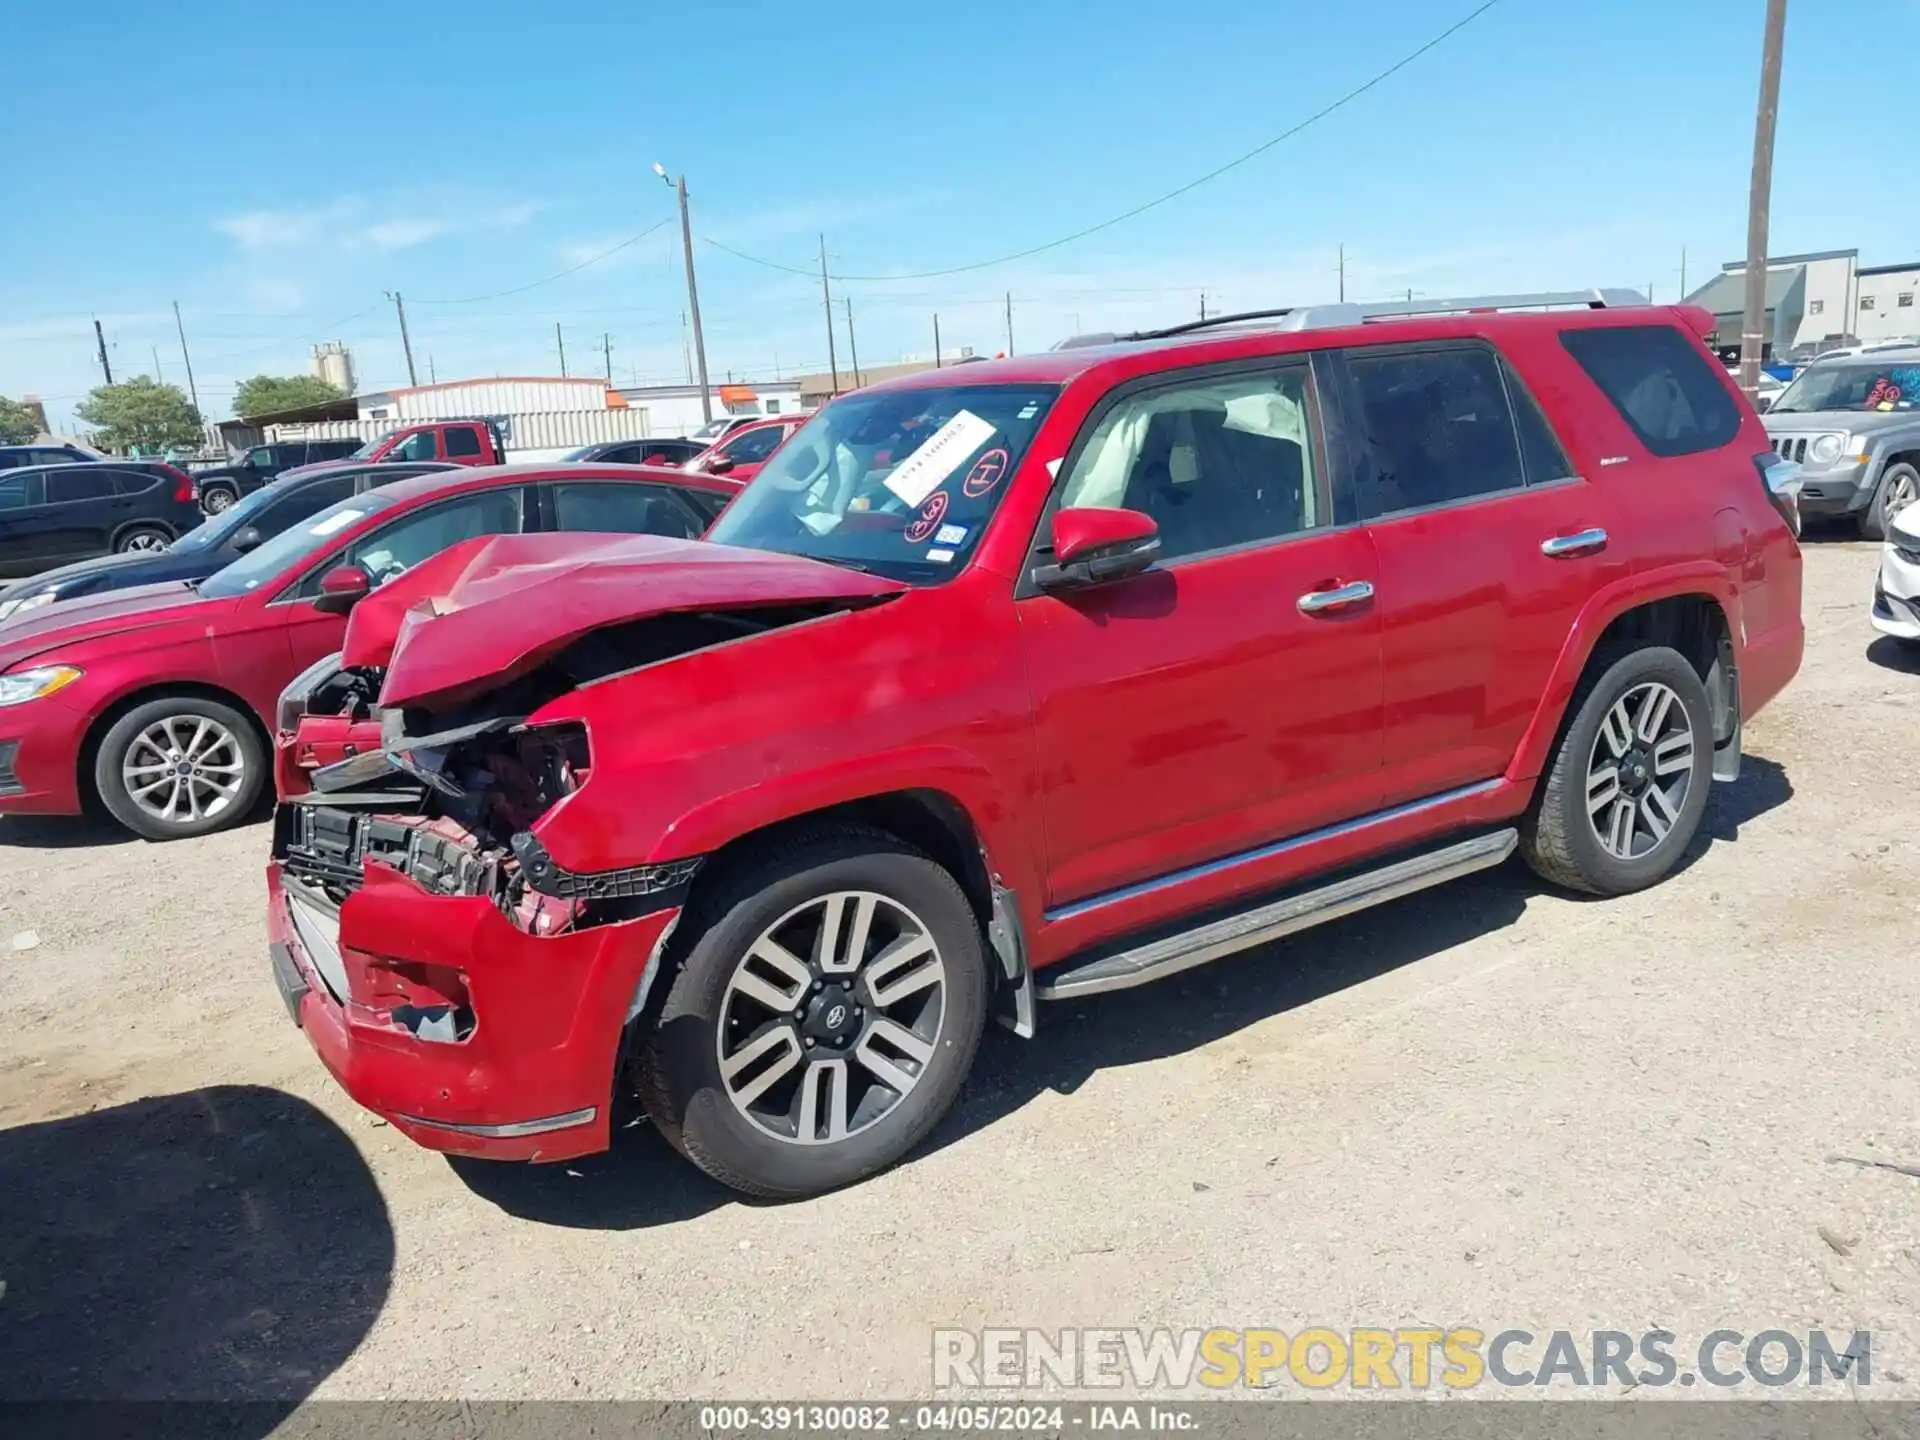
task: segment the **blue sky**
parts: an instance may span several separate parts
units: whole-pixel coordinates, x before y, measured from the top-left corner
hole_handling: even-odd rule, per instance
[[[1174,188],[1289,127],[1455,23],[1479,0],[1064,2],[557,5],[419,0],[378,10],[207,3],[15,4],[8,19],[11,66],[0,129],[11,184],[0,248],[0,394],[41,393],[58,421],[98,378],[90,320],[104,321],[115,371],[183,379],[170,303],[181,304],[205,409],[218,418],[241,377],[306,371],[315,340],[347,340],[366,388],[406,381],[388,289],[405,293],[421,375],[556,374],[556,320],[574,373],[601,370],[600,335],[610,333],[618,383],[681,379],[684,288],[674,223],[571,276],[533,285],[675,214],[654,160],[689,175],[711,369],[754,377],[826,368],[819,285],[716,250],[704,237],[787,265],[811,266],[823,230],[834,271],[890,276],[967,264],[1047,242]],[[1169,322],[1210,310],[1333,298],[1337,247],[1347,247],[1349,296],[1649,283],[1673,299],[1684,245],[1692,284],[1742,251],[1763,0],[1503,0],[1452,38],[1360,99],[1234,171],[1137,219],[1028,259],[943,278],[847,282],[863,366],[928,352],[936,309],[947,345],[1005,348],[1004,293],[1013,292],[1015,346],[1037,349],[1073,331]],[[1773,251],[1858,247],[1866,264],[1920,258],[1920,202],[1908,147],[1849,95],[1879,69],[1873,37],[1911,31],[1920,0],[1897,0],[1869,25],[1851,6],[1796,0],[1789,18],[1774,199]]]

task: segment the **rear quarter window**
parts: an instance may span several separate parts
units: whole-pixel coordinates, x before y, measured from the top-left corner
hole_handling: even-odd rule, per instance
[[[1610,401],[1645,447],[1658,457],[1677,457],[1711,450],[1732,442],[1739,430],[1742,416],[1729,390],[1705,358],[1680,331],[1668,324],[1564,330],[1561,343]]]

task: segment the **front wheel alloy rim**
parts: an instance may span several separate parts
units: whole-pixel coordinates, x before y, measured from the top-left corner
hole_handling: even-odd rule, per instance
[[[164,549],[167,542],[157,533],[142,531],[129,536],[124,543],[124,549],[128,552],[156,552]]]
[[[217,514],[228,508],[234,503],[233,497],[223,490],[217,490],[209,493],[205,498],[204,508],[208,513]]]
[[[1912,473],[1901,473],[1890,477],[1887,493],[1883,505],[1883,515],[1890,520],[1920,497],[1920,484]]]
[[[734,1108],[764,1134],[789,1143],[822,1146],[847,1139],[882,1121],[922,1081],[937,1050],[946,1007],[947,975],[944,958],[926,923],[900,902],[874,892],[843,891],[807,901],[765,928],[736,966],[723,996],[717,1042],[721,1081]]]
[[[1589,760],[1586,791],[1588,813],[1595,836],[1610,855],[1623,860],[1640,860],[1665,843],[1683,812],[1693,779],[1695,745],[1690,716],[1676,692],[1664,683],[1647,682],[1629,689],[1608,711],[1595,738]]]
[[[168,825],[185,825],[212,818],[228,810],[240,794],[245,776],[245,758],[235,734],[220,722],[197,714],[165,717],[143,729],[128,748],[121,766],[122,781],[129,798],[144,812]]]

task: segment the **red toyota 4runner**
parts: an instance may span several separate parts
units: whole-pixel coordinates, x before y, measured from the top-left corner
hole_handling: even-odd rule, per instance
[[[1584,294],[1273,312],[917,375],[840,398],[780,450],[702,541],[511,536],[401,579],[352,616],[343,671],[385,744],[316,772],[313,792],[279,808],[269,884],[274,970],[294,1014],[346,1090],[424,1145],[475,1155],[551,1161],[606,1147],[615,1098],[633,1092],[670,1142],[723,1182],[760,1195],[800,1196],[867,1177],[914,1148],[956,1099],[990,1012],[1028,1036],[1039,1001],[1129,987],[1522,854],[1551,883],[1606,896],[1658,882],[1694,841],[1712,779],[1736,775],[1744,720],[1789,683],[1803,652],[1794,475],[1701,340],[1707,314]]]

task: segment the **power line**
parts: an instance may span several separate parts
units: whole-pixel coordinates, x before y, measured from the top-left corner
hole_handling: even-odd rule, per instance
[[[620,242],[609,249],[557,273],[518,287],[476,296],[451,299],[416,299],[416,305],[458,305],[476,303],[503,298],[523,293],[576,273],[599,263],[628,248],[670,223],[672,216],[663,219]]]
[[[1062,237],[1009,254],[957,266],[893,275],[839,274],[830,278],[841,281],[879,282],[943,277],[976,271],[1028,258],[1075,242],[1122,223],[1165,204],[1245,164],[1324,119],[1375,88],[1440,45],[1499,4],[1501,0],[1485,0],[1472,11],[1404,57],[1284,131],[1243,154],[1186,183],[1126,211]],[[766,268],[811,279],[814,271],[752,255],[705,236],[706,243],[735,257]]]

